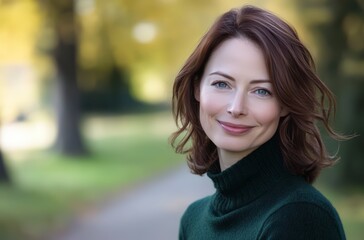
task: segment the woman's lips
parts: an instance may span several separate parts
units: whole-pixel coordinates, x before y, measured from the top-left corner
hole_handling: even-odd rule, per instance
[[[240,134],[244,133],[248,131],[253,127],[251,126],[250,126],[239,124],[230,123],[228,122],[218,121],[222,128],[227,132],[233,134]]]

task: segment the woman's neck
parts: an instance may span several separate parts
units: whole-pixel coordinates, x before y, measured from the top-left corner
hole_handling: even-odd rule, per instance
[[[249,151],[236,152],[223,150],[224,149],[218,149],[219,162],[221,171],[223,171],[236,163],[241,160],[255,150],[256,149],[252,149]]]

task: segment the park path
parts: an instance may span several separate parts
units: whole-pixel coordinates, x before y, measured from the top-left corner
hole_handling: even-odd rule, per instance
[[[70,228],[65,232],[57,236],[52,240],[158,240],[169,240],[178,239],[178,234],[179,220],[187,206],[195,200],[213,193],[213,187],[211,181],[206,176],[202,177],[191,174],[186,167],[182,167],[165,174],[156,179],[152,180],[141,186],[108,202],[105,206],[100,207],[95,213],[77,218]]]

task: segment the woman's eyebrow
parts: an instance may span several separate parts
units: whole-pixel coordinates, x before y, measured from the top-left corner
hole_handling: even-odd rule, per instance
[[[216,71],[209,74],[210,75],[218,75],[224,77],[233,81],[235,81],[235,78],[229,75],[219,71]],[[257,80],[253,80],[249,82],[250,84],[265,83],[272,83],[271,80],[267,79],[255,79]]]
[[[222,72],[218,71],[216,71],[209,74],[210,75],[219,75],[226,78],[231,80],[234,81],[236,80],[231,76]]]
[[[264,79],[260,80],[254,80],[250,81],[250,84],[265,83],[272,83],[272,81],[268,79]]]

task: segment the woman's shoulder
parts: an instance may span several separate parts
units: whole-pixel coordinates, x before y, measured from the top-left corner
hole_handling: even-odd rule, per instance
[[[286,204],[277,209],[267,218],[262,227],[260,236],[265,240],[265,236],[274,237],[271,239],[345,239],[345,236],[342,224],[335,210],[325,205],[319,204],[315,201],[293,201]]]
[[[187,217],[186,216],[190,217],[190,215],[196,215],[200,214],[201,210],[202,212],[206,206],[209,206],[208,202],[211,200],[211,196],[208,196],[201,199],[197,200],[189,205],[185,211],[183,215],[183,217]]]
[[[278,207],[284,207],[288,205],[292,207],[296,206],[299,207],[305,206],[306,207],[321,208],[322,210],[335,215],[336,211],[331,202],[316,188],[310,184],[302,180],[297,182],[296,184],[292,184],[284,195],[280,202],[281,206]]]
[[[345,239],[345,236],[342,224],[339,216],[336,210],[328,199],[319,191],[310,184],[303,182],[300,182],[293,184],[288,189],[275,204],[265,221],[261,230],[261,237],[265,234],[275,234],[276,239],[299,239]]]
[[[207,196],[194,202],[190,204],[184,212],[181,218],[181,227],[186,228],[188,228],[192,226],[197,222],[203,218],[204,213],[210,205],[209,203],[211,200],[211,196]]]

